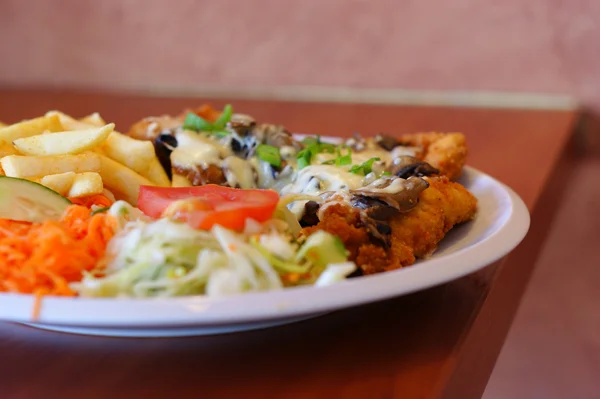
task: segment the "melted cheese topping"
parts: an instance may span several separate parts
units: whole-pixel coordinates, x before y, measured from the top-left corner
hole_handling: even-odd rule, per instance
[[[374,181],[367,186],[362,187],[357,189],[357,191],[367,191],[371,192],[393,194],[401,192],[405,189],[406,179],[395,177],[383,177]]]
[[[346,192],[363,186],[364,176],[358,174],[350,173],[347,167],[341,167],[332,165],[312,164],[296,172],[296,178],[289,184],[282,188],[280,195],[291,194],[305,194],[317,196],[327,191]],[[303,215],[305,205],[307,201],[296,201],[291,206],[290,210],[299,218]]]
[[[171,160],[174,165],[185,167],[192,167],[199,164],[205,168],[210,164],[215,164],[219,165],[222,159],[232,154],[230,149],[217,141],[203,136],[195,132],[184,130],[176,134],[176,139],[178,144],[171,154]]]
[[[390,157],[390,161],[398,158],[402,156],[409,156],[416,157],[418,153],[422,151],[422,149],[418,147],[401,146],[397,146],[389,152]]]
[[[254,177],[254,168],[245,160],[233,155],[225,158],[221,164],[228,184],[232,187],[238,187],[244,189],[256,188]]]
[[[400,146],[394,148],[391,152],[374,145],[368,146],[362,150],[353,152],[351,164],[340,166],[322,164],[337,158],[339,154],[322,152],[314,156],[311,164],[297,171],[296,158],[296,149],[292,147],[282,147],[279,152],[288,165],[276,174],[270,164],[255,157],[246,160],[235,155],[229,147],[218,141],[194,132],[182,131],[176,134],[178,145],[171,155],[172,164],[187,167],[217,165],[222,169],[229,186],[245,189],[258,188],[274,189],[282,195],[291,194],[304,194],[318,196],[325,192],[337,192],[343,202],[345,194],[352,190],[368,190],[372,192],[395,193],[404,190],[406,180],[394,177],[378,177],[397,158],[404,155],[415,156],[421,148]],[[357,173],[349,173],[352,166],[362,164],[373,158],[381,159],[372,164],[372,172],[365,176]],[[306,200],[293,202],[290,210],[300,218],[303,214]],[[178,176],[177,185],[184,185],[179,180],[186,178]],[[347,153],[344,149],[343,156]]]
[[[283,188],[281,194],[295,193],[299,193],[317,195],[327,191],[346,191],[362,187],[364,176],[358,174],[350,173],[347,168],[330,165],[313,164],[308,166],[297,172],[295,181]]]

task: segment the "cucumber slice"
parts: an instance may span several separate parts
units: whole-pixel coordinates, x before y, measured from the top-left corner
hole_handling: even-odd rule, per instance
[[[0,218],[38,223],[48,220],[54,220],[59,219],[65,210],[71,203],[68,199],[64,197],[52,190],[40,184],[28,180],[4,176],[0,176]]]
[[[341,240],[336,236],[322,230],[319,230],[308,237],[307,239],[297,253],[295,258],[296,262],[300,262],[303,259],[307,259],[315,265],[321,267],[326,267],[328,264],[343,263],[347,261],[348,254]]]

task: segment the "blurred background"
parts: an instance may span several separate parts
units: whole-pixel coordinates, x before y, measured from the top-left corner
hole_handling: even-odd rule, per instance
[[[315,97],[361,98],[367,94],[384,99],[436,98],[433,92],[450,102],[467,98],[471,105],[502,103],[508,99],[523,104],[560,106],[576,100],[592,113],[600,113],[600,0],[503,0],[406,1],[390,0],[221,0],[217,1],[105,0],[101,1],[79,0],[2,0],[0,7],[0,84],[4,86],[46,87],[182,94],[261,96],[298,96],[303,92]],[[597,224],[589,218],[589,211],[599,207],[598,194],[585,183],[597,180],[600,164],[595,160],[586,160],[578,167],[579,191],[570,193],[567,201],[579,201],[580,206],[561,211],[520,311],[488,387],[485,398],[566,397],[591,397],[598,387],[595,379],[600,368],[600,321],[596,307],[600,294],[588,284],[599,279],[600,273],[595,269],[600,259],[592,239],[598,236]],[[575,251],[584,265],[568,284],[562,284],[562,269]]]
[[[37,0],[3,0],[0,13],[2,58],[0,83],[14,85],[89,87],[113,89],[199,92],[203,90],[261,90],[301,86],[449,91],[469,91],[568,94],[600,109],[600,55],[598,51],[599,24],[594,21],[600,13],[600,2],[593,0],[540,0],[499,2],[490,0],[421,1],[373,0],[290,0],[277,2],[266,0],[175,1],[151,0],[63,0],[56,2]]]

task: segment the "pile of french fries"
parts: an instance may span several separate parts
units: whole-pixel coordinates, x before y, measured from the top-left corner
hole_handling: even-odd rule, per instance
[[[14,124],[0,127],[0,174],[12,177],[22,178],[37,182],[67,197],[78,198],[109,192],[117,199],[122,199],[136,206],[140,185],[171,186],[170,181],[156,156],[152,142],[137,140],[114,130],[114,124],[105,122],[99,114],[95,113],[78,120],[59,111],[50,111],[43,116]]]

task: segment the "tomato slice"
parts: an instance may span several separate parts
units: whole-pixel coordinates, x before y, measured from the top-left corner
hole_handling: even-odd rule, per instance
[[[216,224],[231,229],[240,230],[244,228],[246,219],[253,219],[259,222],[265,222],[271,218],[279,199],[279,195],[274,190],[249,189],[251,190],[229,188],[216,185],[207,185],[203,186],[170,188],[166,187],[141,186],[138,197],[138,207],[145,214],[151,217],[160,218],[168,207],[171,211],[174,205],[177,209],[173,211],[173,215],[176,219],[184,221],[197,229],[209,229]]]

